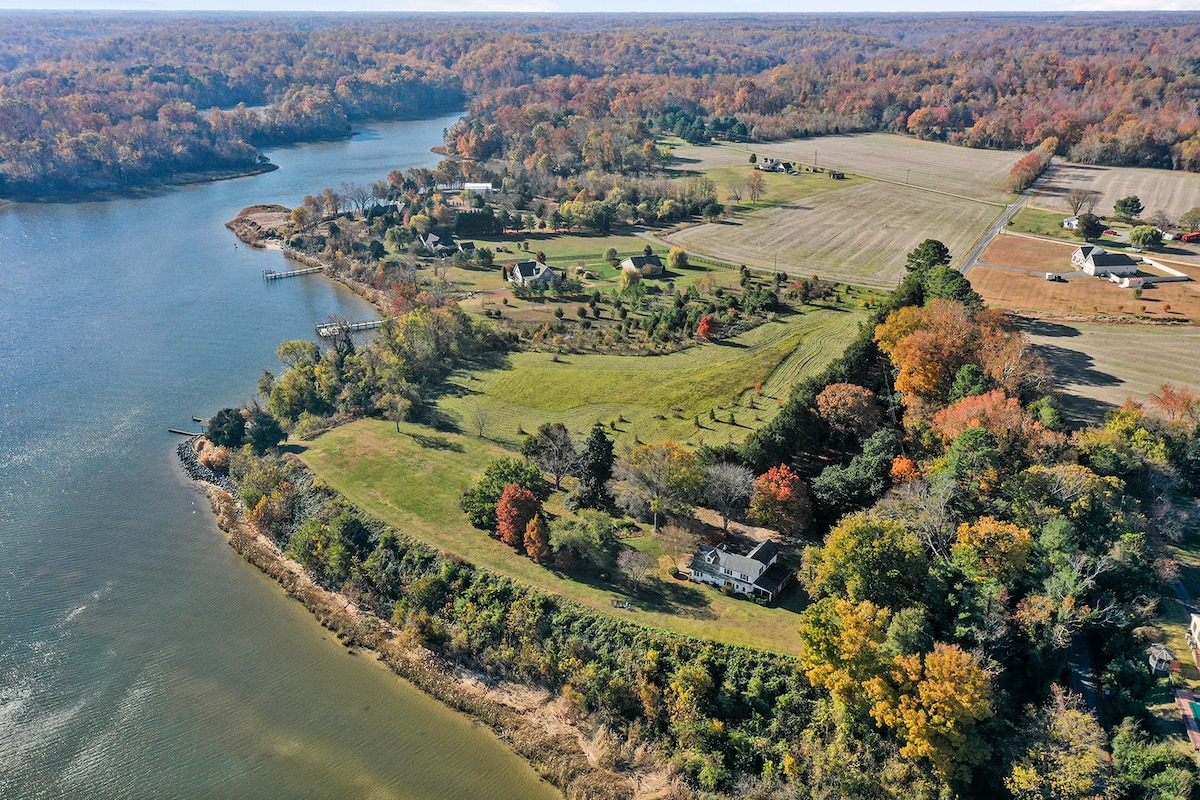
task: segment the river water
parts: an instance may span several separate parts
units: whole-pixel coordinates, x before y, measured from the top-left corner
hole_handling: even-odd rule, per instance
[[[178,471],[170,428],[196,429],[190,419],[248,399],[263,368],[279,369],[272,351],[284,339],[314,337],[314,324],[334,314],[358,320],[375,316],[365,302],[319,275],[266,283],[261,270],[286,268],[281,254],[239,246],[223,226],[240,208],[260,201],[297,205],[303,196],[346,181],[370,183],[393,169],[435,164],[430,150],[456,117],[371,125],[350,140],[274,150],[269,155],[282,169],[263,175],[169,190],[152,196],[92,202],[10,206],[0,210],[0,798],[550,798],[560,796],[488,732],[430,699],[365,657],[349,653],[279,588],[235,555],[217,531],[202,495]]]

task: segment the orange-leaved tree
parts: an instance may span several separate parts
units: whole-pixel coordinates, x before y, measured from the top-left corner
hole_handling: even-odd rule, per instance
[[[749,508],[749,516],[755,523],[785,533],[801,533],[810,524],[812,511],[808,491],[803,481],[791,468],[785,464],[771,468],[754,481],[754,492]]]
[[[516,484],[510,484],[504,490],[496,510],[497,522],[497,532],[501,540],[518,550],[524,549],[525,532],[529,522],[541,511],[540,501],[529,491]]]

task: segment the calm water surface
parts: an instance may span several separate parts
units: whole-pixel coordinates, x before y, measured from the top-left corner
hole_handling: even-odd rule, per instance
[[[392,169],[435,164],[429,149],[455,117],[374,125],[348,141],[275,150],[270,157],[283,168],[269,174],[105,202],[10,206],[0,210],[0,798],[550,798],[559,796],[485,730],[439,705],[362,656],[350,655],[272,582],[242,562],[218,534],[202,496],[178,473],[168,427],[195,429],[190,419],[248,399],[263,368],[278,369],[272,351],[285,338],[313,338],[313,324],[335,314],[362,320],[375,314],[362,300],[320,276],[265,283],[260,271],[286,267],[282,255],[242,247],[222,225],[244,206],[264,201],[291,205],[329,185],[375,181]]]

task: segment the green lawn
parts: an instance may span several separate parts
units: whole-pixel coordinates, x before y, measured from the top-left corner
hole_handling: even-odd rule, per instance
[[[1012,231],[1072,240],[1077,238],[1074,232],[1061,227],[1062,222],[1068,215],[1063,212],[1034,208],[1027,204],[1013,218],[1009,227]]]
[[[484,436],[515,446],[520,440],[519,430],[529,434],[544,422],[563,422],[572,431],[583,434],[597,421],[607,426],[620,445],[673,439],[694,445],[737,442],[777,413],[778,402],[797,379],[818,371],[842,352],[866,312],[839,308],[810,307],[724,341],[701,345],[667,355],[634,357],[602,354],[558,355],[542,352],[507,353],[502,362],[462,371],[452,379],[452,390],[437,402],[440,409],[472,431],[480,414],[486,417]],[[762,396],[752,388],[763,383]]]
[[[796,613],[783,608],[768,608],[727,597],[710,588],[673,579],[662,571],[665,559],[647,589],[631,598],[611,582],[598,577],[584,582],[536,564],[471,526],[456,504],[462,489],[471,484],[491,459],[512,454],[491,442],[459,434],[446,434],[412,424],[402,424],[400,434],[391,422],[363,420],[333,430],[300,447],[300,457],[317,475],[359,507],[412,536],[435,547],[544,590],[571,599],[618,618],[646,626],[742,646],[750,646],[787,654],[796,653]],[[659,557],[658,543],[646,535],[629,543]],[[629,600],[634,609],[614,609],[611,600]]]

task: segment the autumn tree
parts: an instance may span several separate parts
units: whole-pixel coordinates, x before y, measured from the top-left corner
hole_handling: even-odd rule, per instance
[[[666,268],[673,272],[678,272],[689,268],[688,254],[682,247],[674,247],[668,252],[666,264]]]
[[[984,516],[970,523],[963,522],[958,529],[954,552],[957,557],[972,563],[983,575],[1005,585],[1023,572],[1032,552],[1034,542],[1031,532],[1014,524],[996,519],[990,516]]]
[[[1160,384],[1158,392],[1150,394],[1149,401],[1151,406],[1163,412],[1171,423],[1185,422],[1195,423],[1200,421],[1200,401],[1195,394],[1188,390],[1178,388],[1169,383]]]
[[[746,182],[746,190],[751,202],[756,203],[760,201],[765,195],[767,190],[765,178],[759,172],[755,171],[749,177]]]
[[[808,490],[800,476],[784,464],[773,467],[754,481],[752,498],[749,509],[749,518],[757,524],[791,535],[803,533],[811,521],[812,510]]]
[[[807,591],[814,598],[837,597],[857,602],[868,600],[881,607],[905,608],[924,593],[928,574],[928,565],[923,545],[915,534],[899,523],[863,514],[857,514],[844,519],[830,531],[823,545],[807,547],[804,554],[805,565],[801,577]]]
[[[937,772],[947,778],[962,777],[969,774],[970,764],[982,761],[988,750],[976,731],[978,724],[994,714],[991,679],[971,654],[954,645],[938,642],[931,653],[896,656],[889,675],[874,678],[868,684],[869,693],[875,702],[870,712],[879,724],[893,729],[904,743],[900,754],[912,758],[928,758]]]
[[[525,551],[530,558],[536,562],[542,562],[551,554],[549,534],[549,530],[540,513],[536,513],[526,526],[524,533],[523,542]]]
[[[868,682],[886,672],[894,655],[886,647],[886,635],[892,612],[868,601],[854,602],[840,598],[826,597],[806,608],[800,615],[799,636],[800,640],[799,661],[810,681],[829,690],[834,699],[850,708],[866,712],[868,702],[866,690]]]
[[[565,426],[561,422],[543,423],[536,433],[525,440],[522,447],[522,454],[533,461],[537,466],[553,476],[555,491],[560,488],[562,477],[575,471],[579,461],[579,455],[572,436]]]
[[[714,335],[716,331],[716,323],[714,319],[711,315],[704,315],[699,321],[696,330],[696,336],[702,339],[711,339]]]
[[[496,509],[507,487],[514,484],[529,491],[540,502],[549,496],[549,489],[537,467],[516,458],[502,458],[491,462],[475,485],[465,491],[459,501],[460,507],[467,514],[472,526],[493,531],[497,525]]]
[[[540,512],[540,503],[532,492],[516,484],[511,484],[505,488],[495,512],[497,520],[496,530],[499,537],[504,543],[518,550],[523,549],[529,524]]]
[[[821,416],[835,432],[842,436],[853,435],[860,437],[870,434],[882,422],[882,413],[874,393],[863,387],[848,383],[835,383],[829,385],[819,393],[816,399],[818,410]]]
[[[671,440],[639,446],[617,461],[614,467],[614,492],[618,505],[634,516],[650,516],[657,533],[660,515],[680,513],[690,507],[702,490],[703,477],[694,454]]]
[[[1055,685],[1052,690],[1050,699],[1025,722],[1022,739],[1028,744],[1023,757],[1015,763],[1004,782],[1006,787],[1017,800],[1041,800],[1048,797],[1064,800],[1093,800],[1112,796],[1113,770],[1106,751],[1107,738],[1103,729],[1078,697]]]
[[[672,563],[677,565],[686,556],[690,555],[696,550],[697,536],[685,527],[678,525],[666,525],[661,528],[659,533],[658,538],[664,550],[672,559]]]
[[[704,496],[711,507],[722,514],[723,530],[728,530],[729,517],[744,508],[752,495],[755,478],[753,472],[745,466],[724,462],[710,465],[704,472]]]

